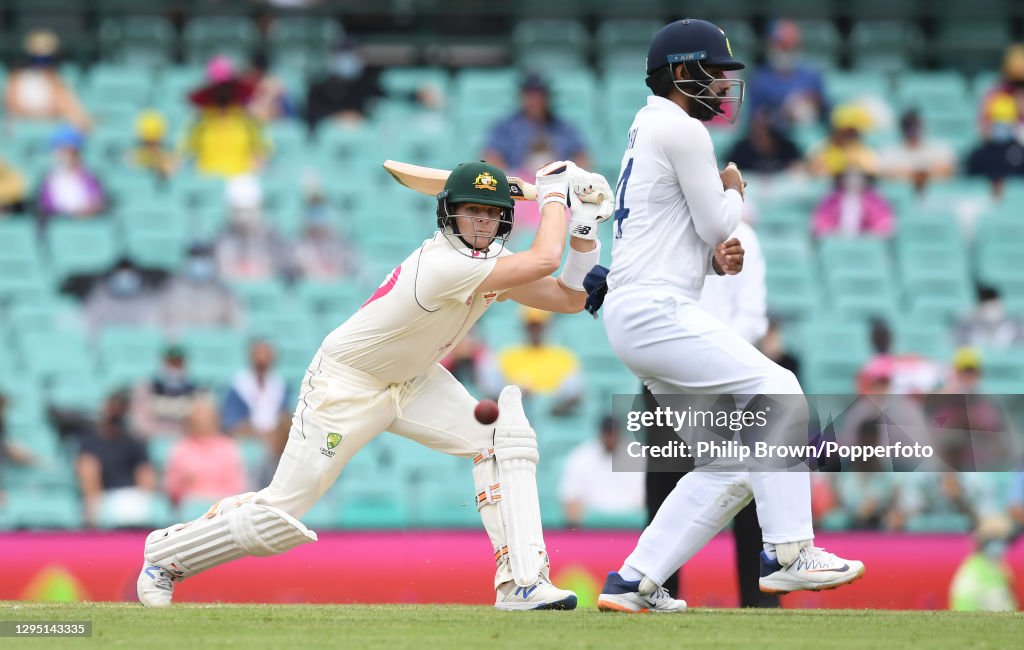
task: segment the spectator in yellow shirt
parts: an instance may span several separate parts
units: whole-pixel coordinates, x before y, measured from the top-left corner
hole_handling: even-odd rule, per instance
[[[545,343],[545,336],[552,313],[524,307],[523,320],[528,342],[524,345],[507,348],[499,353],[497,363],[506,383],[519,385],[525,394],[536,394],[553,396],[556,400],[552,410],[553,415],[566,415],[576,408],[581,398],[582,386],[579,360],[570,349]]]
[[[199,115],[189,130],[184,146],[186,153],[194,159],[198,170],[204,174],[229,177],[250,173],[261,165],[268,152],[268,148],[260,123],[247,112],[246,105],[252,96],[253,88],[236,77],[233,64],[225,57],[215,57],[207,66],[208,85],[192,93],[189,100],[199,108]]]
[[[852,168],[876,170],[879,166],[877,154],[861,140],[862,135],[873,126],[870,113],[863,107],[853,104],[838,106],[831,115],[832,128],[828,138],[811,156],[810,167],[812,173],[834,177],[841,175]]]

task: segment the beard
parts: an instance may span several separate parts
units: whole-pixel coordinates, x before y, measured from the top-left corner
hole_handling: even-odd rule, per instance
[[[690,110],[691,116],[703,122],[707,122],[712,120],[721,114],[721,100],[701,100],[691,99],[691,103]]]

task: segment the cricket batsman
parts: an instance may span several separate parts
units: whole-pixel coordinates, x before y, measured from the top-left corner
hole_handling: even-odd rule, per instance
[[[271,556],[318,539],[299,520],[333,484],[354,454],[382,431],[394,432],[440,452],[472,458],[477,507],[494,549],[496,608],[508,610],[576,608],[577,596],[549,582],[549,560],[543,537],[536,482],[537,436],[524,415],[519,387],[506,385],[499,396],[499,417],[491,427],[478,423],[473,416],[476,399],[438,363],[464,336],[494,301],[510,299],[531,307],[565,313],[581,312],[586,296],[582,282],[600,256],[596,225],[610,217],[612,192],[604,178],[562,160],[545,166],[536,173],[542,220],[531,247],[516,254],[504,248],[513,226],[514,209],[507,177],[500,169],[482,162],[463,163],[453,170],[437,200],[437,232],[399,264],[361,307],[326,338],[308,368],[293,417],[287,444],[271,484],[262,490],[221,499],[201,518],[150,533],[145,542],[143,567],[137,582],[138,599],[146,606],[170,606],[175,582],[245,556]],[[562,274],[555,278],[565,247],[567,202],[571,205],[571,245]],[[578,199],[595,190],[607,197],[600,205]]]
[[[725,33],[712,23],[694,18],[669,23],[655,34],[648,52],[646,83],[653,93],[630,127],[616,192],[615,235],[605,301],[605,327],[613,351],[654,394],[736,395],[803,395],[795,375],[775,364],[735,332],[698,306],[704,279],[709,273],[734,274],[741,271],[743,252],[739,241],[728,238],[740,223],[745,187],[739,170],[731,163],[720,173],[705,122],[721,115],[733,121],[743,100],[743,81],[725,77],[725,72],[743,69],[744,64],[734,59]],[[758,472],[739,467],[736,471],[698,471],[689,473],[677,483],[619,571],[610,573],[597,603],[600,610],[677,612],[686,610],[686,601],[673,599],[661,585],[728,523],[754,497],[762,532],[760,590],[770,593],[828,589],[850,583],[865,573],[862,562],[842,559],[813,545],[809,472]],[[806,422],[806,402],[801,398],[802,418]]]

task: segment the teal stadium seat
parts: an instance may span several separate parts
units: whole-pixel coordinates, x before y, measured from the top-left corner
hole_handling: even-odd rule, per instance
[[[459,127],[459,137],[463,144],[463,155],[476,156],[484,146],[487,133],[494,122],[509,115],[518,108],[518,94],[512,90],[519,87],[520,73],[513,68],[493,69],[465,68],[456,74],[454,82],[454,96],[450,104],[452,111],[451,117]]]
[[[931,320],[923,320],[907,317],[902,317],[892,322],[894,352],[901,354],[914,354],[923,356],[936,361],[946,363],[952,356],[954,347],[950,329],[942,324]]]
[[[96,274],[104,272],[113,266],[118,256],[118,240],[114,223],[101,217],[83,221],[58,219],[49,225],[47,235],[52,269],[59,280],[75,274]]]
[[[7,494],[7,516],[11,528],[44,529],[61,529],[72,530],[82,528],[82,506],[72,489],[59,490],[48,489],[46,490],[16,490]]]
[[[826,70],[835,69],[843,52],[843,40],[836,26],[831,20],[817,19],[797,20],[801,34],[802,58]]]
[[[0,249],[0,302],[10,298],[16,301],[27,295],[49,293],[51,290],[44,264],[37,241],[35,225],[31,220],[25,219],[8,218],[0,222],[0,242],[4,242]]]
[[[88,105],[92,108],[93,103],[98,102],[104,105],[111,103],[124,103],[139,108],[151,99],[150,94],[153,84],[153,76],[151,70],[133,63],[127,64],[100,64],[93,67],[89,73],[86,94],[91,101]]]
[[[663,25],[660,21],[636,19],[606,20],[598,27],[595,42],[600,45],[596,48],[600,62],[599,67],[604,71],[619,71],[629,74],[643,74],[646,56],[652,37]]]
[[[246,342],[239,332],[226,328],[190,328],[182,333],[179,342],[184,348],[189,362],[190,371],[198,383],[211,387],[218,388],[226,387],[236,373],[245,367],[245,348]]]
[[[586,67],[586,60],[590,45],[590,36],[585,27],[577,20],[561,19],[527,19],[519,22],[513,30],[512,38],[516,51],[517,61],[522,68],[530,70],[547,71],[559,70],[572,73]]]
[[[173,27],[168,19],[162,16],[129,16],[104,18],[100,26],[99,37],[102,55],[109,60],[123,63],[129,61],[136,65],[152,68],[165,64],[171,59],[175,42],[175,35]]]
[[[155,327],[135,326],[108,326],[101,331],[97,343],[97,351],[104,370],[103,375],[105,384],[109,389],[119,385],[131,384],[154,375],[160,365],[161,356],[166,344],[162,330]]]
[[[904,71],[923,53],[924,37],[919,26],[909,21],[883,20],[859,20],[853,24],[850,34],[850,56],[856,70]]]
[[[246,61],[249,54],[257,44],[259,37],[254,23],[245,17],[237,16],[196,16],[189,21],[184,30],[184,49],[189,62],[195,64],[203,64],[214,55],[226,55],[238,63]]]
[[[1013,42],[1012,27],[1010,21],[1003,17],[987,19],[977,19],[973,17],[948,18],[939,22],[930,45],[943,54],[946,61],[954,61],[958,68],[973,71],[992,69],[994,62],[999,61],[1007,44]]]
[[[39,379],[51,380],[57,377],[75,377],[85,381],[95,381],[93,365],[85,339],[78,333],[52,331],[54,332],[29,332],[20,337],[22,357],[22,366],[30,376]]]

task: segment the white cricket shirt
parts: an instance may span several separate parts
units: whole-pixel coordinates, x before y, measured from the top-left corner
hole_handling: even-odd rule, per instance
[[[698,301],[705,277],[711,270],[711,256],[714,246],[725,241],[740,223],[743,204],[741,195],[735,190],[724,191],[710,136],[703,123],[687,114],[681,107],[662,97],[650,96],[646,105],[638,112],[630,129],[616,190],[612,260],[608,281],[610,292],[628,285],[663,285],[679,291]]]

